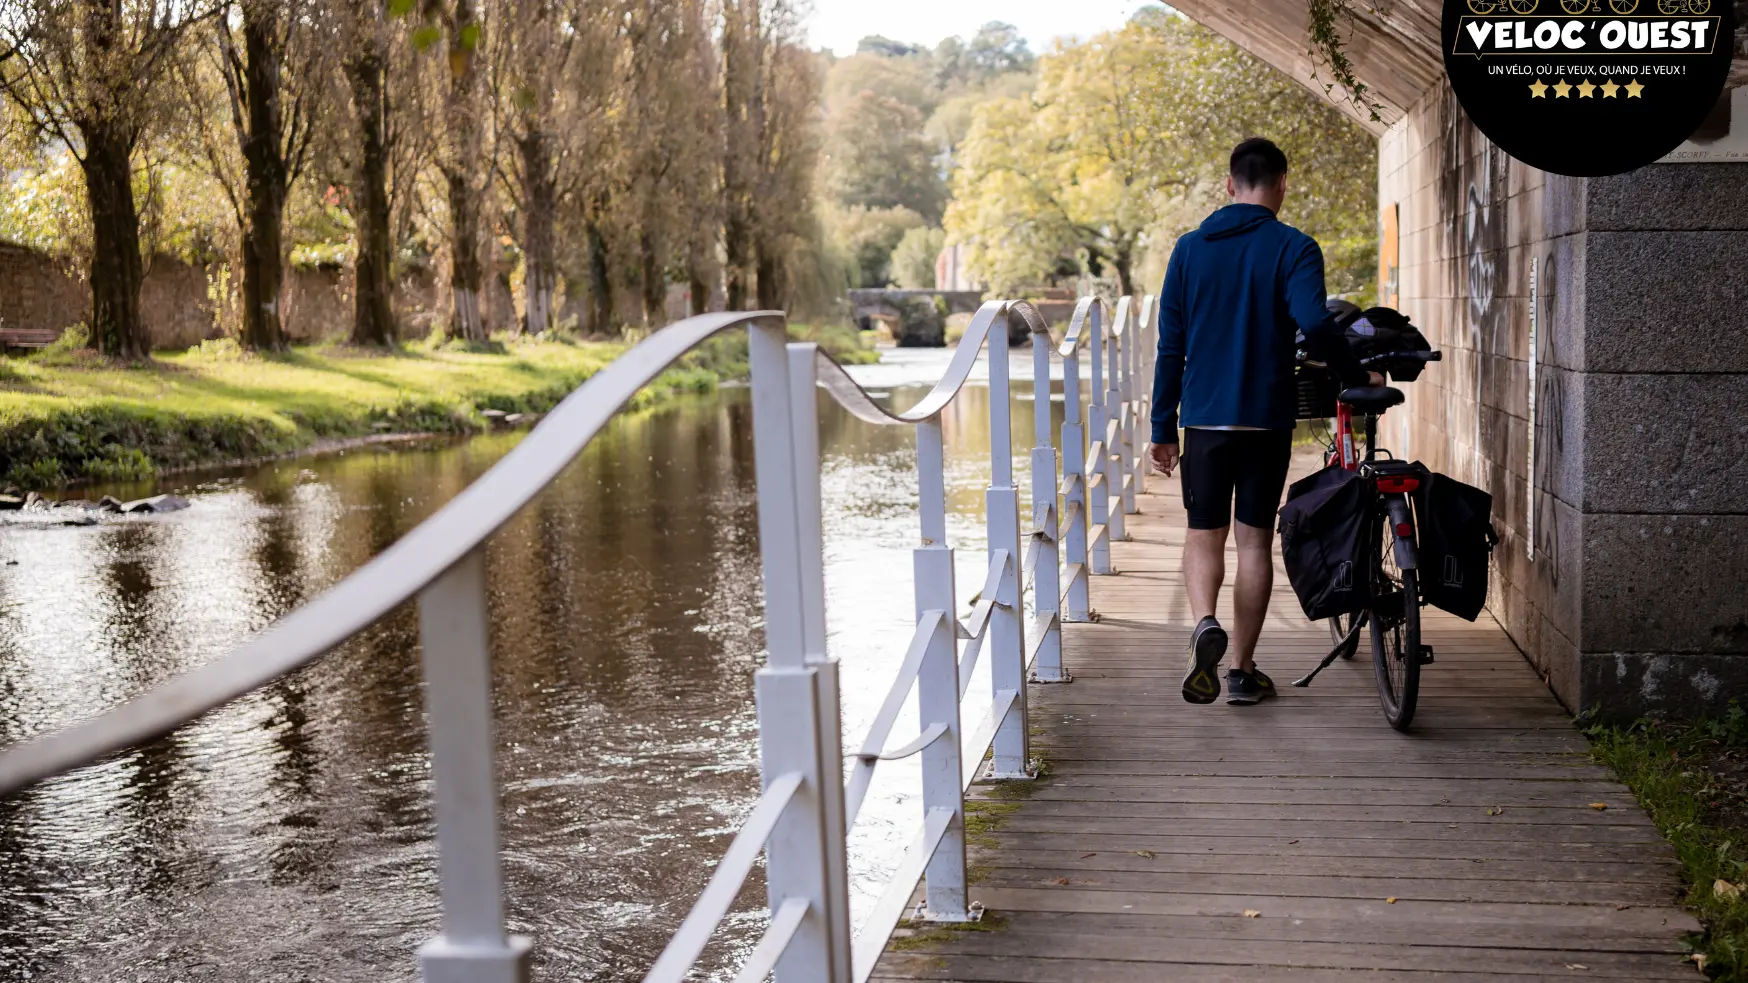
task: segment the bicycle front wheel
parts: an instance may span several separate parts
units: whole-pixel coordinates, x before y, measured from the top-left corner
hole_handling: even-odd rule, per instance
[[[1374,598],[1370,624],[1375,673],[1382,709],[1391,726],[1400,731],[1408,730],[1416,709],[1421,664],[1420,611],[1416,570],[1401,570],[1395,560],[1394,533],[1387,521],[1379,521],[1380,570],[1373,592]]]

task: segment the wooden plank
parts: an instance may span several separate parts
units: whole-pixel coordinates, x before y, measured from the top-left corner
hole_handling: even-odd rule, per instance
[[[884,956],[875,978],[1020,983],[1214,981],[1430,980],[1439,983],[1582,977],[1700,982],[1680,939],[1698,925],[1676,902],[1682,890],[1674,854],[1627,791],[1599,766],[1546,685],[1497,626],[1427,611],[1423,633],[1439,657],[1425,672],[1417,726],[1401,735],[1381,721],[1369,652],[1330,667],[1309,690],[1284,686],[1329,651],[1327,627],[1303,621],[1283,575],[1256,656],[1283,687],[1280,699],[1258,707],[1187,706],[1178,690],[1191,622],[1181,576],[1181,511],[1174,494],[1142,494],[1143,515],[1128,517],[1134,541],[1111,544],[1119,576],[1094,579],[1092,601],[1102,621],[1064,626],[1064,660],[1076,682],[1030,691],[1034,743],[1049,765],[1048,777],[1000,810],[972,852],[973,896],[1000,920],[997,931],[929,933]],[[973,797],[996,795],[992,787],[974,786]]]

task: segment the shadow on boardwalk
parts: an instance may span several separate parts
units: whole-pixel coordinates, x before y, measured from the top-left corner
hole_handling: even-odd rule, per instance
[[[1309,690],[1287,686],[1329,649],[1326,627],[1305,622],[1282,573],[1257,660],[1281,685],[1282,699],[1256,707],[1190,706],[1178,694],[1191,621],[1179,570],[1183,527],[1176,481],[1156,477],[1114,558],[1121,575],[1092,581],[1100,624],[1067,626],[1065,660],[1076,682],[1032,689],[1033,737],[1050,773],[1018,806],[991,810],[996,828],[972,854],[973,896],[993,913],[992,931],[907,933],[881,961],[875,979],[1093,983],[1154,983],[1158,981],[1543,980],[1550,977],[1701,981],[1680,940],[1699,926],[1676,902],[1680,888],[1673,852],[1626,790],[1590,759],[1583,736],[1489,615],[1474,626],[1429,609],[1424,632],[1439,661],[1426,669],[1415,729],[1405,736],[1390,729],[1379,714],[1367,641],[1358,659],[1330,667]]]

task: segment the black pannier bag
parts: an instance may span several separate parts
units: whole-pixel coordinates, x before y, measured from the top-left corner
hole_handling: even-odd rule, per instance
[[[1431,474],[1413,495],[1418,520],[1421,593],[1425,602],[1471,622],[1476,620],[1487,599],[1489,586],[1489,555],[1499,540],[1491,521],[1491,496],[1486,492],[1441,474]]]
[[[1369,604],[1372,593],[1368,543],[1376,494],[1356,473],[1333,465],[1291,485],[1287,501],[1278,514],[1283,559],[1290,581],[1308,619],[1317,620],[1361,610]]]

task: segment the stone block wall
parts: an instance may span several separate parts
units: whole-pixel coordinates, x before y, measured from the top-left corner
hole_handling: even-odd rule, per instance
[[[1495,555],[1490,609],[1569,708],[1624,718],[1648,712],[1688,713],[1717,706],[1748,689],[1748,165],[1658,165],[1618,177],[1586,180],[1547,175],[1509,159],[1468,124],[1446,88],[1438,87],[1383,136],[1380,155],[1380,203],[1401,209],[1400,305],[1447,356],[1407,386],[1407,413],[1382,425],[1383,446],[1492,492],[1502,541]],[[1530,351],[1532,302],[1536,337],[1533,388]]]
[[[78,271],[61,261],[13,244],[0,243],[0,326],[62,330],[89,318],[90,290]],[[155,349],[182,349],[220,335],[209,290],[209,270],[157,256],[147,266],[141,292],[141,306],[148,333]],[[353,315],[351,271],[330,269],[304,270],[288,270],[282,310],[287,334],[296,342],[315,342],[349,333]],[[440,294],[430,276],[406,279],[396,287],[395,302],[405,338],[423,337],[441,319],[437,306]],[[507,330],[517,320],[507,287],[494,283],[488,293],[487,311],[491,330]]]

